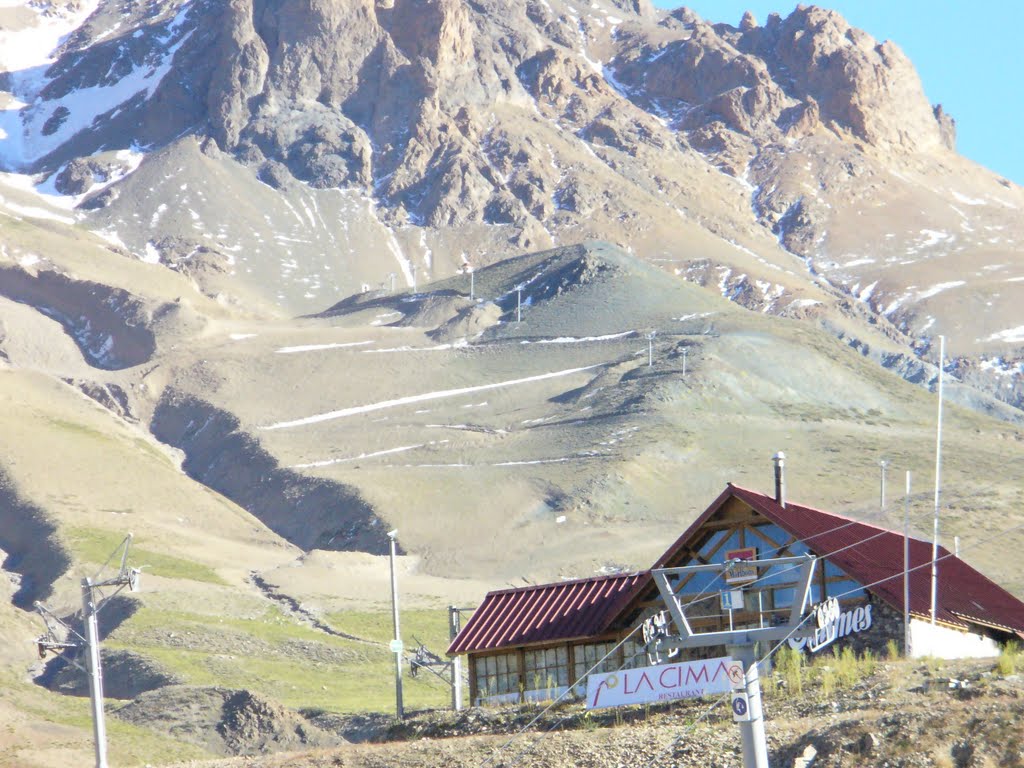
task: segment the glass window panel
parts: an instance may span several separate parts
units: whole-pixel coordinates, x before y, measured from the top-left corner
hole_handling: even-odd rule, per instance
[[[578,680],[588,674],[595,674],[620,668],[622,662],[621,649],[605,658],[614,647],[615,643],[597,643],[576,647],[576,662],[574,670],[574,679]]]
[[[802,541],[797,541],[787,548],[786,556],[800,556],[809,552],[809,548],[807,544]],[[789,536],[787,535],[785,540],[788,540]]]
[[[477,684],[479,690],[483,696],[497,695],[518,692],[519,688],[518,671],[518,657],[514,654],[495,655],[476,660]]]
[[[837,582],[829,582],[826,586],[827,595],[847,599],[862,597],[866,594],[864,589],[856,582],[851,579]]]
[[[791,588],[773,589],[774,608],[787,608],[792,606],[793,601],[795,598],[795,589]]]
[[[706,558],[709,552],[713,551],[718,544],[720,542],[728,535],[729,531],[727,530],[721,530],[713,533],[699,549],[700,554]]]
[[[747,539],[748,546],[756,546],[759,551],[759,556],[764,558],[777,556],[777,548],[782,546],[792,537],[775,524],[753,526],[757,533],[748,534]],[[770,539],[772,543],[761,537]]]
[[[723,563],[725,559],[725,553],[732,550],[740,548],[740,530],[733,530],[728,532],[728,537],[725,544],[717,551],[711,559],[712,563]]]
[[[836,566],[830,561],[825,561],[825,573],[826,577],[845,576],[845,572]]]
[[[706,572],[698,572],[686,583],[684,590],[686,594],[696,595],[701,592],[707,592],[719,579],[719,574],[714,571],[708,571]]]
[[[794,584],[798,582],[800,577],[800,570],[798,566],[792,565],[777,565],[769,568],[762,574],[761,579],[757,584],[767,586],[789,584]]]

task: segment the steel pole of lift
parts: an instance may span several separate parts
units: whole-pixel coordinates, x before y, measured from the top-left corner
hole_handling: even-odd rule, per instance
[[[394,639],[395,675],[396,717],[401,721],[404,717],[402,667],[403,650],[401,641],[396,566],[396,544],[397,530],[388,533],[390,544],[390,555],[389,559],[393,614]]]
[[[739,722],[743,748],[743,760],[744,768],[769,768],[761,696],[758,667],[754,644],[726,646],[728,655],[743,665],[745,680],[745,690],[748,702],[749,720]]]
[[[83,609],[86,638],[86,650],[90,695],[90,700],[95,746],[95,768],[108,768],[104,711],[104,698],[99,640],[97,607],[94,601],[92,582],[89,578],[84,578],[82,584]]]

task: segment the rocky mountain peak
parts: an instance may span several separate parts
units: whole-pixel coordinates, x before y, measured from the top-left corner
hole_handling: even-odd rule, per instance
[[[737,38],[736,47],[763,60],[775,79],[788,95],[800,100],[815,99],[824,124],[841,135],[847,135],[885,150],[925,151],[944,144],[940,126],[925,96],[916,70],[896,44],[890,41],[879,43],[866,33],[850,26],[838,13],[815,6],[798,6],[796,10],[783,20],[772,19],[766,27],[749,27]]]

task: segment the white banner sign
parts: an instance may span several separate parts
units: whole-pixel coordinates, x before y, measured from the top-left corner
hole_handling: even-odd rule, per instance
[[[646,667],[601,674],[593,674],[588,677],[586,707],[590,709],[621,705],[647,703],[724,693],[731,690],[734,680],[743,680],[743,667],[729,656],[715,659]]]

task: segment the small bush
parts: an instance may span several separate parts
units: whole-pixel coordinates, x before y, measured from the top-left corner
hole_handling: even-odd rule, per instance
[[[819,668],[819,677],[821,684],[821,690],[824,698],[830,698],[836,689],[837,676],[835,671],[831,667],[826,665]]]
[[[787,647],[783,647],[778,652],[775,663],[775,678],[784,682],[789,692],[798,695],[803,695],[803,678],[804,656],[803,652]]]
[[[889,660],[897,660],[901,657],[900,645],[896,639],[888,639],[886,646],[886,658]]]
[[[869,649],[865,649],[860,659],[860,674],[861,678],[870,676],[876,671],[878,661],[873,652]]]
[[[859,658],[852,648],[846,647],[838,651],[818,657],[811,666],[811,675],[821,683],[824,696],[829,697],[834,690],[850,688],[873,673],[877,667],[877,660],[870,651],[866,651]]]
[[[1019,643],[1015,641],[1009,641],[1002,649],[999,656],[996,661],[996,668],[1000,675],[1004,677],[1015,674],[1018,669],[1024,669],[1024,654]]]
[[[841,650],[835,659],[837,681],[841,687],[845,688],[853,686],[860,678],[860,666],[854,650],[847,646]]]

